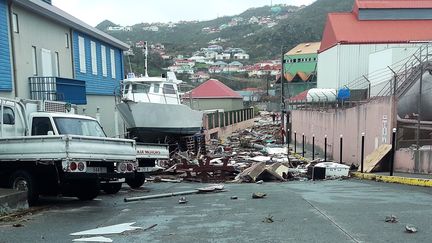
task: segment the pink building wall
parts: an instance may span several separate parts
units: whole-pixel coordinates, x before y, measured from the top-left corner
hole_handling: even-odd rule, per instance
[[[382,144],[391,144],[391,138],[392,128],[396,126],[395,113],[395,105],[392,97],[385,97],[373,100],[365,104],[362,104],[352,108],[344,108],[330,109],[325,111],[321,110],[292,110],[292,132],[296,131],[298,145],[301,141],[303,132],[306,137],[306,144],[312,144],[312,135],[315,135],[315,143],[319,150],[324,150],[324,138],[326,134],[328,139],[327,150],[328,158],[332,158],[336,161],[340,161],[339,155],[340,143],[340,135],[343,134],[343,152],[342,159],[345,164],[360,164],[361,142],[361,134],[365,131],[365,156],[371,153]],[[297,147],[297,152],[301,151],[301,148]]]
[[[416,173],[424,173],[428,174],[432,173],[432,150],[421,150],[417,151],[410,148],[402,148],[396,151],[395,158],[395,171],[401,172]]]

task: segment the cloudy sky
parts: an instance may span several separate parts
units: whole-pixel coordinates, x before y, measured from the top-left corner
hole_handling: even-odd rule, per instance
[[[273,4],[308,5],[316,0],[90,0],[52,0],[52,4],[60,8],[91,25],[94,26],[106,19],[121,25],[131,25],[143,22],[177,22],[181,20],[208,20],[228,15],[235,15],[240,13],[251,7],[258,7]]]

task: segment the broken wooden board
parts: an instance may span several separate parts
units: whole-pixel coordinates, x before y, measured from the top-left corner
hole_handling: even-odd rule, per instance
[[[373,172],[379,167],[380,163],[383,159],[392,149],[392,145],[388,144],[382,144],[382,145],[377,148],[377,149],[367,156],[364,162],[364,172],[367,173]],[[359,167],[358,172],[362,169]]]

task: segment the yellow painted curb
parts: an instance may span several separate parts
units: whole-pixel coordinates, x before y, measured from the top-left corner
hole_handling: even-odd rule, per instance
[[[409,185],[418,186],[428,187],[432,187],[432,179],[415,178],[392,176],[379,175],[367,173],[366,173],[355,172],[351,175],[356,178],[363,179],[372,180],[381,182],[394,183]]]

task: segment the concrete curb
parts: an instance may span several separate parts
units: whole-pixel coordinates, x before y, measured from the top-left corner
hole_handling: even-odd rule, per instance
[[[368,173],[353,172],[351,175],[355,178],[371,180],[380,182],[395,183],[409,185],[415,186],[432,187],[432,179],[413,178],[396,176],[390,176],[380,175]]]

